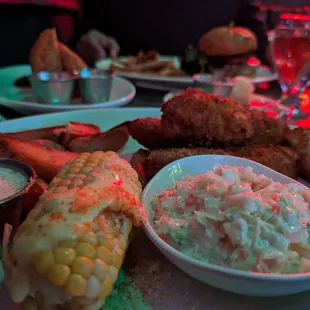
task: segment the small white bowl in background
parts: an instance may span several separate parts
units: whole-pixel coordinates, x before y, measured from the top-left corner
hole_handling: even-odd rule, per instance
[[[193,176],[204,173],[208,171],[213,171],[215,167],[222,165],[240,166],[245,167],[249,166],[253,168],[253,172],[257,174],[263,174],[277,182],[286,183],[297,182],[267,167],[252,161],[236,157],[220,155],[201,155],[180,159],[168,165],[158,172],[145,188],[143,192],[142,198],[147,216],[147,221],[145,225],[145,230],[148,237],[161,252],[174,264],[186,273],[195,278],[205,283],[218,288],[235,293],[247,295],[260,296],[275,296],[288,295],[310,290],[310,273],[290,274],[283,275],[246,272],[202,262],[183,254],[172,247],[160,238],[153,228],[152,210],[152,202],[155,196],[174,184],[177,181],[181,181],[185,176],[189,175]]]

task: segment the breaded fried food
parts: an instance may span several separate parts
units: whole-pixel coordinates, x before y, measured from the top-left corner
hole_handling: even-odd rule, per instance
[[[134,154],[132,158],[131,163],[134,168],[138,173],[139,177],[139,181],[145,186],[155,174],[164,167],[174,161],[182,158],[191,156],[200,155],[210,154],[225,155],[230,155],[229,151],[225,151],[220,149],[196,148],[171,148],[167,149],[157,149],[150,151],[141,149]]]
[[[62,70],[62,64],[59,52],[58,46],[58,42],[56,33],[55,29],[47,29],[42,32],[32,48],[29,56],[29,60],[31,68],[33,73],[36,73],[41,71],[58,72]]]
[[[231,149],[230,150],[234,156],[246,158],[255,161],[289,177],[293,178],[297,178],[297,165],[298,155],[291,148],[283,146],[275,145],[259,145],[255,146],[251,146],[239,148]]]
[[[211,140],[217,143],[228,143],[231,145],[238,144],[242,141],[251,137],[253,133],[253,129],[250,111],[233,99],[212,95],[196,89],[188,88],[180,94],[175,96],[162,105],[162,110],[163,114],[161,124],[164,131],[167,136],[174,139],[182,137],[191,141],[193,145],[201,145],[201,141],[207,141]]]
[[[310,180],[310,128],[297,128],[293,130],[287,129],[285,135],[286,140],[291,148],[298,154],[299,158],[299,169],[300,173],[308,179]]]
[[[140,150],[134,154],[131,163],[139,175],[140,182],[145,186],[158,171],[170,163],[174,161],[185,157],[197,155],[215,154],[220,155],[228,155],[247,158],[267,166],[281,173],[293,178],[296,177],[297,157],[296,153],[289,148],[285,147],[268,145],[269,146],[256,146],[240,148],[222,149],[194,148],[183,148],[159,149],[150,151],[144,150]]]
[[[58,41],[58,47],[63,67],[67,70],[69,71],[76,70],[80,70],[86,68],[87,68],[87,64],[74,52],[68,47],[62,43]]]
[[[145,147],[149,149],[163,148],[167,147],[171,147],[170,139],[166,138],[165,134],[161,129],[161,122],[160,118],[153,118],[150,117],[146,118],[140,118],[133,121],[128,124],[128,130],[133,139],[137,140],[138,143]]]
[[[285,133],[287,126],[283,120],[275,119],[268,116],[265,112],[256,110],[251,110],[251,117],[253,129],[254,130],[253,135],[248,141],[247,144],[251,145],[260,144],[272,144],[276,145],[282,143],[285,139]]]

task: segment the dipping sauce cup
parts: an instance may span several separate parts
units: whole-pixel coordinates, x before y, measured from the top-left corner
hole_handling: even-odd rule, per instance
[[[53,73],[44,71],[28,76],[31,84],[32,89],[36,97],[39,102],[45,104],[62,105],[66,105],[71,104],[71,98],[75,81],[77,76],[68,72]]]
[[[0,249],[0,256],[2,256],[2,248],[3,244],[8,242],[9,247],[13,239],[14,235],[19,227],[21,220],[23,209],[23,198],[24,196],[34,184],[36,179],[36,174],[34,170],[23,162],[7,158],[0,158],[0,237],[2,242]],[[9,238],[7,234],[11,231]]]
[[[105,102],[109,100],[113,79],[115,77],[115,73],[109,70],[91,69],[86,68],[79,71],[78,74],[78,81],[82,99],[82,102],[88,104],[97,103],[101,103]]]

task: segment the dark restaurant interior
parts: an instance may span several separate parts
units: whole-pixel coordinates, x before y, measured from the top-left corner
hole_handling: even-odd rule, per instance
[[[307,310],[310,302],[310,0],[69,0],[0,0],[0,310],[222,310]]]

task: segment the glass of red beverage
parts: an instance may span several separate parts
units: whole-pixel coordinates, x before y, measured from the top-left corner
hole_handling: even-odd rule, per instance
[[[282,14],[280,17],[280,21],[276,29],[275,38],[273,42],[273,53],[275,68],[278,74],[279,81],[282,91],[282,95],[281,102],[287,109],[286,117],[293,120],[298,120],[310,116],[300,110],[300,102],[299,95],[304,89],[310,77],[310,15],[288,14]]]

